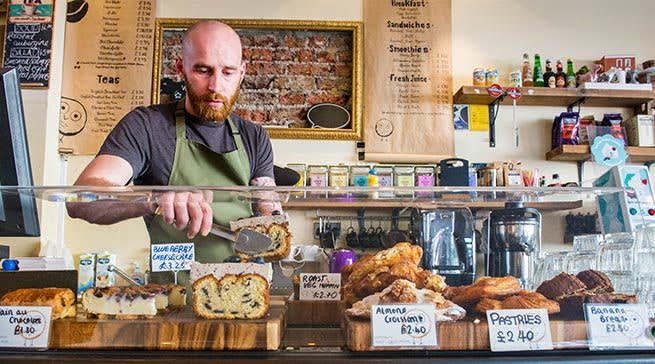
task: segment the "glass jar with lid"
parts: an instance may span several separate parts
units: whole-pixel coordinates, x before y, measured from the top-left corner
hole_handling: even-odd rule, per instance
[[[306,186],[307,178],[307,165],[303,163],[287,163],[287,168],[291,169],[299,174],[299,179],[295,186],[302,187]],[[301,197],[305,197],[305,192],[296,191],[291,193],[291,196]]]
[[[308,168],[308,178],[309,186],[314,187],[328,187],[328,167],[324,165],[310,165]],[[326,192],[311,192],[310,195],[315,197],[324,196],[326,195]]]
[[[329,187],[345,187],[349,186],[349,167],[342,165],[329,166]],[[346,192],[333,192],[332,195],[340,197],[346,196]]]
[[[394,175],[392,166],[377,166],[378,184],[380,188],[393,187],[394,185]],[[392,198],[394,193],[390,192],[385,192],[383,191],[379,193],[379,197],[386,198]]]
[[[394,186],[399,187],[414,187],[415,183],[414,166],[395,166],[393,171],[394,173]],[[413,192],[398,192],[396,195],[400,197],[413,197]]]
[[[360,187],[368,187],[369,170],[370,170],[369,166],[363,166],[351,166],[350,171],[350,182],[351,186]]]
[[[415,169],[416,186],[419,187],[431,188],[435,186],[435,166],[417,166]],[[416,194],[422,197],[429,197],[433,196],[432,191],[422,191]]]

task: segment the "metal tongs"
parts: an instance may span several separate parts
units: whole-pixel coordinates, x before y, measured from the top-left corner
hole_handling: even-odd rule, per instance
[[[107,268],[108,271],[117,273],[117,274],[132,285],[137,286],[142,286],[142,284],[141,284],[130,277],[127,273],[116,266],[112,264],[109,264]]]
[[[213,224],[210,233],[214,235],[234,242],[235,250],[251,255],[267,251],[271,249],[273,244],[272,240],[269,236],[247,228],[234,232],[218,224]]]

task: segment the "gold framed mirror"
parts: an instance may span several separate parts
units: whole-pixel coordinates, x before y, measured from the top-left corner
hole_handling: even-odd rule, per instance
[[[246,63],[246,73],[234,112],[245,119],[262,124],[272,138],[296,139],[359,140],[363,139],[362,112],[362,22],[328,21],[261,20],[218,19],[234,28],[242,39],[244,59]],[[184,96],[185,89],[181,77],[175,72],[175,60],[181,52],[181,40],[186,29],[200,19],[183,19],[161,18],[156,20],[152,89],[152,102],[157,103],[174,101]],[[322,110],[314,119],[308,116],[308,110]],[[336,110],[335,114],[340,120],[325,120],[332,118],[329,109]]]

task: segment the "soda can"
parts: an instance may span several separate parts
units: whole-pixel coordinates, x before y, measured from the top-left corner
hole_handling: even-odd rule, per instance
[[[484,69],[482,68],[475,68],[473,72],[473,86],[485,86],[486,78],[486,73]]]
[[[522,87],[522,72],[520,71],[514,71],[516,72],[511,72],[509,78],[509,87]]]
[[[495,67],[491,67],[486,70],[486,86],[490,86],[498,83],[499,74],[497,69]]]

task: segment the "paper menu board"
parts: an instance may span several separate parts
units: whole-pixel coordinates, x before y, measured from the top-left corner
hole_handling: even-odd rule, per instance
[[[107,135],[121,118],[135,107],[149,104],[151,90],[155,16],[155,0],[99,0],[91,2],[85,2],[76,9],[71,9],[67,17],[65,43],[60,120],[60,152],[81,155],[91,155],[96,153]]]
[[[454,148],[451,59],[452,35],[451,0],[411,1],[392,1],[364,0],[365,53],[364,72],[365,102],[365,158],[370,161],[427,163],[453,156]]]

